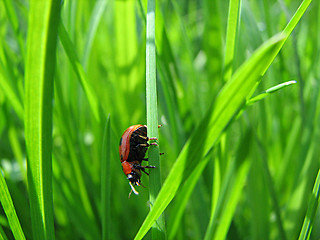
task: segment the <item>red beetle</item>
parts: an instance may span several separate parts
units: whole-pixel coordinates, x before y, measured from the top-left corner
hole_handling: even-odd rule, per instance
[[[145,169],[148,168],[155,168],[155,166],[140,166],[143,160],[147,161],[148,160],[145,156],[147,150],[150,145],[157,145],[157,143],[148,143],[149,140],[157,140],[157,138],[147,138],[147,126],[139,124],[140,125],[134,125],[127,128],[120,139],[119,150],[120,159],[121,161],[124,174],[126,175],[132,190],[130,191],[129,198],[133,190],[136,195],[140,194],[135,190],[134,185],[141,186],[141,171],[149,175]]]

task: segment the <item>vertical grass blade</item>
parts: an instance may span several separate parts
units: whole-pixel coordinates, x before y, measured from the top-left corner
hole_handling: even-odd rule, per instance
[[[24,233],[23,232],[13,204],[13,202],[6,183],[0,168],[0,200],[2,207],[3,208],[5,212],[12,232],[15,239],[21,239],[21,240],[25,239]],[[1,231],[0,233],[0,238],[1,236]]]
[[[147,113],[147,120],[148,132],[147,130],[148,137],[154,137],[158,138],[158,118],[157,99],[156,76],[156,57],[155,34],[155,0],[148,0],[147,11],[147,20],[146,43],[146,91]],[[150,146],[148,152],[149,164],[157,167],[151,171],[150,170],[149,187],[150,209],[152,209],[156,198],[161,188],[160,168],[159,159],[160,161],[159,152],[159,146]],[[152,239],[165,239],[165,226],[163,214],[162,213],[156,221],[152,228]]]
[[[60,40],[68,57],[71,64],[75,73],[77,76],[86,95],[91,109],[94,116],[97,121],[100,122],[99,107],[99,105],[97,97],[94,93],[90,84],[87,78],[84,70],[75,51],[75,48],[62,22],[61,21],[59,28],[59,34]]]
[[[237,206],[240,199],[241,195],[245,182],[251,163],[247,158],[250,151],[250,144],[251,140],[250,135],[251,133],[249,129],[241,140],[239,144],[237,154],[235,159],[233,159],[229,166],[224,179],[221,188],[216,206],[214,209],[212,209],[210,220],[205,236],[204,240],[217,239],[225,239]]]
[[[53,199],[52,190],[52,109],[53,87],[53,78],[55,70],[56,54],[56,47],[58,28],[60,17],[60,1],[51,0],[45,1],[40,1],[34,0],[30,2],[29,23],[27,46],[26,70],[25,85],[25,132],[27,156],[27,172],[33,234],[33,239],[37,240],[50,239],[54,239]]]
[[[14,5],[12,0],[7,0],[3,1],[5,9],[5,11],[7,15],[11,25],[19,46],[22,60],[24,60],[25,54],[25,48],[24,41],[20,26],[19,25],[18,17],[14,8]]]
[[[111,154],[111,140],[110,133],[111,135],[110,126],[110,116],[108,116],[104,132],[102,151],[101,162],[101,201],[102,235],[102,240],[110,239],[111,234],[111,208],[110,210],[111,202],[111,172],[110,168]]]
[[[6,48],[8,48],[7,44],[1,39],[0,42],[0,89],[7,98],[19,117],[23,120],[23,104],[20,97],[19,96],[17,89],[16,90],[13,83],[15,78],[15,77],[13,73],[13,68],[14,64],[8,56],[7,51],[6,53]]]
[[[320,199],[320,170],[319,170],[317,175],[312,194],[309,203],[307,211],[303,224],[302,228],[300,233],[299,240],[306,240],[310,238],[310,235],[312,230],[314,219],[316,214]]]
[[[96,34],[97,29],[103,14],[106,8],[108,1],[109,0],[100,0],[96,1],[95,6],[90,19],[90,23],[88,28],[88,32],[85,46],[84,53],[82,59],[83,68],[87,70],[88,59],[89,61],[89,56],[91,51],[94,38]]]
[[[224,69],[224,81],[228,81],[231,77],[232,75],[232,71],[233,61],[235,49],[235,45],[239,20],[240,4],[241,0],[230,0],[229,3],[229,7],[228,20],[227,27],[226,44],[225,48]]]

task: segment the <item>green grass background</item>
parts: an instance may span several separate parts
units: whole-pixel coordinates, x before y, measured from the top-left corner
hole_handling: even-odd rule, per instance
[[[223,1],[215,0],[179,1],[156,1],[155,32],[156,62],[151,62],[151,68],[157,67],[157,91],[158,119],[148,120],[156,127],[156,121],[164,125],[159,130],[159,148],[166,154],[160,157],[161,178],[164,190],[149,215],[149,187],[148,177],[144,174],[142,181],[146,188],[139,187],[140,195],[128,197],[130,188],[121,168],[118,152],[118,144],[122,133],[128,126],[139,123],[147,124],[147,106],[153,100],[146,100],[146,37],[147,1],[122,1],[64,1],[61,6],[51,1],[0,0],[0,201],[0,239],[142,239],[205,239],[306,239],[320,239],[319,184],[320,146],[320,1],[304,1],[305,7],[312,2],[295,28],[300,16],[292,18],[292,29],[267,41],[278,33],[283,31],[302,1],[294,0]],[[164,209],[165,226],[158,227],[161,234],[145,234]],[[292,80],[297,83],[270,89],[278,84]],[[270,68],[264,72],[277,54]]]

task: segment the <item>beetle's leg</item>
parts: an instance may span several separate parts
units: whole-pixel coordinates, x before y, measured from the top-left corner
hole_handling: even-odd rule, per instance
[[[146,168],[157,168],[154,166],[149,165],[147,166],[135,166],[136,169],[141,169],[142,171]]]
[[[137,145],[137,146],[146,147],[150,147],[148,146],[153,145],[157,146],[158,144],[154,142],[155,143],[142,143]]]
[[[137,136],[143,139],[148,140],[148,137],[141,135],[139,135]]]
[[[149,173],[145,171],[147,170],[144,169],[149,168],[157,168],[154,166],[138,166],[137,168],[141,170],[146,174],[149,176]]]
[[[137,136],[143,139],[148,141],[151,140],[158,140],[158,138],[152,137],[151,138],[141,135],[139,135]]]
[[[150,173],[146,172],[145,168],[141,168],[141,169],[145,174],[149,176],[149,174]]]

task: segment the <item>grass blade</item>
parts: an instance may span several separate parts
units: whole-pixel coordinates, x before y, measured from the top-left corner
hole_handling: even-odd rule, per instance
[[[241,0],[230,0],[229,3],[228,23],[227,24],[226,46],[225,52],[224,67],[224,81],[229,81],[232,76],[232,68],[235,49],[235,45],[237,32],[239,21],[240,4]]]
[[[1,168],[0,170],[0,201],[3,208],[6,214],[10,227],[15,238],[16,239],[21,239],[21,240],[25,239],[25,237],[18,218],[14,207],[13,202],[6,183],[3,174],[2,176]]]
[[[273,93],[288,86],[296,83],[296,81],[289,81],[277,85],[266,90],[261,94],[258,95],[252,98],[247,101],[246,105],[249,106],[263,99]]]
[[[236,156],[237,156],[230,164],[226,173],[225,179],[223,179],[223,183],[216,206],[211,213],[211,217],[204,240],[215,239],[225,239],[229,228],[237,205],[241,195],[242,190],[244,186],[247,175],[250,168],[251,162],[246,159],[250,151],[250,135],[251,133],[249,129],[245,136],[241,139]]]
[[[147,112],[147,120],[148,132],[147,130],[148,137],[154,137],[158,138],[158,118],[156,78],[156,57],[155,34],[155,0],[148,0],[147,12],[147,16],[146,47],[146,90]],[[161,188],[160,167],[160,163],[159,146],[150,146],[148,153],[148,161],[150,165],[156,166],[156,169],[150,170],[149,185],[150,212],[151,212],[156,198]],[[165,239],[165,226],[164,217],[162,213],[158,218],[152,228],[152,239]]]
[[[111,172],[110,168],[111,154],[111,140],[110,133],[111,135],[110,124],[110,116],[108,116],[104,132],[104,137],[103,142],[101,162],[101,201],[102,235],[102,239],[110,239],[111,233],[111,208],[110,210],[111,202]]]
[[[103,13],[106,8],[108,1],[109,0],[99,0],[97,1],[96,1],[94,9],[91,15],[88,34],[87,35],[86,43],[82,60],[83,68],[86,69],[87,69],[88,59],[89,61],[90,50],[91,52],[93,42],[97,29]]]
[[[74,49],[75,49],[71,40],[69,37],[67,32],[62,22],[61,21],[59,28],[59,34],[60,40],[63,46],[71,64],[73,68],[73,69],[77,76],[86,95],[90,106],[94,116],[97,121],[100,122],[99,107],[99,105],[97,97],[94,93],[90,84],[89,83],[84,70]]]
[[[320,171],[319,169],[315,182],[310,200],[305,218],[303,224],[302,228],[300,233],[299,240],[306,240],[310,238],[310,236],[312,229],[314,220],[317,210],[319,204],[320,194]]]
[[[35,240],[54,239],[53,201],[52,188],[52,108],[53,86],[53,79],[55,67],[55,58],[57,37],[60,14],[60,1],[35,1],[30,1],[29,24],[27,46],[26,72],[25,83],[25,132],[27,155],[27,169],[29,193],[33,234]]]
[[[11,25],[19,46],[22,60],[23,62],[25,55],[25,45],[23,37],[19,24],[18,17],[15,10],[12,0],[7,0],[3,1],[5,9],[5,11],[7,15]]]
[[[10,103],[20,118],[23,119],[23,104],[17,90],[15,88],[13,83],[15,78],[13,68],[14,64],[12,63],[10,58],[8,58],[8,53],[7,55],[6,48],[8,47],[6,43],[1,40],[0,41],[0,90],[2,90],[3,94],[9,99]]]

